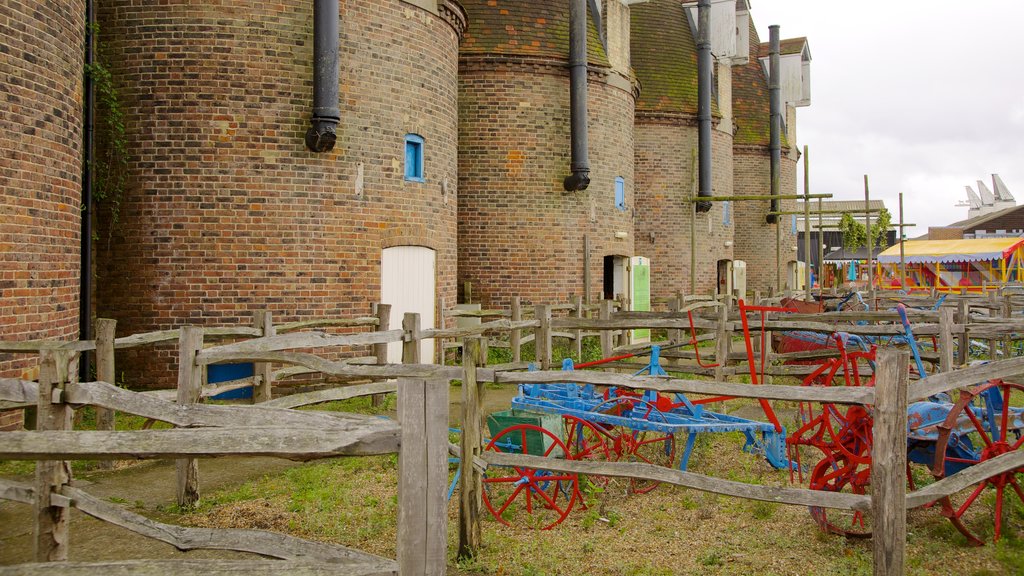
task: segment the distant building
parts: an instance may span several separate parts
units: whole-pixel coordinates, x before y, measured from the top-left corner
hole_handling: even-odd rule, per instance
[[[824,243],[823,253],[827,255],[837,251],[842,251],[844,238],[838,228],[844,212],[848,213],[863,226],[866,221],[864,210],[865,205],[863,200],[821,200],[821,210],[826,213],[820,217],[821,227],[819,231],[819,218],[815,213],[818,209],[818,201],[811,200],[811,253],[809,259],[805,252],[805,225],[803,215],[796,215],[794,219],[798,234],[797,254],[800,261],[812,263],[818,271],[821,264],[818,259],[818,243]],[[886,248],[897,242],[897,230],[890,230],[886,237]],[[883,200],[872,200],[868,203],[870,209],[879,211],[886,208]],[[804,202],[797,202],[796,212],[804,211]],[[871,212],[872,223],[876,220],[878,212]],[[826,263],[830,260],[826,255]]]
[[[965,186],[968,200],[957,203],[957,207],[969,207],[968,220],[1017,206],[1015,199],[1001,179],[998,174],[992,174],[993,190],[989,189],[981,179],[976,182],[978,190],[976,193],[970,186]]]

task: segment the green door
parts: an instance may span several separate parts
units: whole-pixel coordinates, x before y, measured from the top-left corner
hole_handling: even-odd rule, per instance
[[[633,257],[630,261],[630,302],[632,311],[651,311],[650,288],[650,259],[645,257]],[[648,342],[650,338],[650,329],[639,329],[632,331],[631,342]]]

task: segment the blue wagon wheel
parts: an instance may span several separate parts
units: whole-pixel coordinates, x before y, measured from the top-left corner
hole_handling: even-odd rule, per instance
[[[483,478],[483,502],[498,522],[510,526],[515,520],[540,529],[550,529],[564,520],[568,516],[579,495],[577,474],[518,466],[490,466]],[[517,424],[504,429],[492,438],[484,450],[556,458],[572,459],[566,445],[556,436],[542,427],[528,424]]]
[[[960,397],[939,429],[932,473],[938,480],[965,468],[1024,448],[1024,385],[993,380],[960,392]],[[1013,530],[1019,535],[1024,534],[1024,466],[983,479],[959,494],[939,499],[943,513],[972,545],[982,546],[988,537],[997,542],[1005,529]]]

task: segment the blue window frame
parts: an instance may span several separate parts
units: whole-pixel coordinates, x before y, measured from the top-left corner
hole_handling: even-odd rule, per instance
[[[792,229],[792,234],[797,234],[798,232],[797,221],[797,217],[796,215],[792,215],[791,225]]]
[[[405,138],[405,181],[424,182],[424,141],[423,137],[415,134],[408,134]]]
[[[722,202],[723,208],[723,217],[722,222],[725,227],[731,225],[731,202],[729,201]]]
[[[621,211],[626,211],[625,194],[625,182],[623,177],[616,177],[615,182],[615,207]]]

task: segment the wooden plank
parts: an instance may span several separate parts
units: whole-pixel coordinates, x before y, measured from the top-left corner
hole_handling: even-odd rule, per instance
[[[390,328],[390,317],[392,306],[389,304],[377,303],[375,306],[375,313],[378,323],[378,331],[388,331]],[[380,343],[373,346],[374,360],[374,365],[386,365],[388,362],[388,344],[384,343]],[[381,406],[384,401],[384,394],[374,394],[371,399],[371,405],[375,407]]]
[[[344,570],[333,564],[264,560],[205,560],[176,559],[172,560],[136,560],[88,563],[40,563],[0,566],[0,576],[51,576],[56,573],[65,576],[164,576],[171,574],[178,576],[277,576],[284,574],[291,576],[397,576],[397,569],[382,571],[369,566],[363,567],[358,565],[346,566]]]
[[[792,401],[805,401],[847,404],[873,404],[873,389],[868,387],[816,387],[773,385],[756,385],[659,377],[631,376],[619,374],[583,370],[568,372],[560,371],[506,372],[494,373],[494,382],[504,384],[573,382],[577,383],[614,386],[635,389],[647,389],[665,392],[677,392]],[[480,373],[479,379],[491,382]]]
[[[716,348],[715,357],[715,362],[717,365],[715,373],[715,380],[722,381],[725,377],[725,371],[727,367],[730,353],[731,343],[731,332],[729,331],[728,312],[728,308],[722,305],[719,310],[718,326],[715,335]]]
[[[812,314],[804,313],[790,313],[779,316],[787,321],[798,322],[831,322],[852,324],[863,321],[872,322],[885,322],[900,323],[901,319],[897,311],[845,311],[816,313]],[[908,319],[915,322],[937,323],[940,315],[936,311],[907,308]]]
[[[906,545],[907,425],[907,381],[909,373],[909,353],[890,349],[880,349],[878,353],[875,387],[875,395],[871,473],[873,525],[872,543],[875,575],[902,576],[905,572]],[[952,310],[944,309],[949,313],[948,318],[952,320]]]
[[[992,379],[1009,378],[1024,372],[1024,356],[972,366],[951,372],[934,374],[918,382],[911,384],[908,393],[908,402],[915,402],[923,400],[933,395],[976,384]]]
[[[603,329],[600,333],[600,342],[603,358],[608,358],[612,356],[613,352],[613,345],[612,332]],[[609,300],[602,300],[600,306],[598,322],[603,323],[611,321],[611,316],[613,308],[613,302]]]
[[[271,363],[267,362],[254,363],[254,381],[252,401],[255,405],[272,399],[273,372]],[[276,332],[271,311],[267,310],[259,310],[254,312],[253,327],[261,332],[261,338],[269,338],[275,336]]]
[[[510,345],[512,352],[512,364],[518,364],[521,360],[521,329],[513,328],[510,334]],[[522,320],[521,309],[521,301],[519,295],[512,298],[511,311],[511,319],[514,324]]]
[[[326,430],[264,427],[236,428],[229,435],[219,428],[122,431],[117,432],[77,431],[4,432],[4,443],[0,447],[0,459],[17,460],[40,460],[57,458],[66,460],[155,459],[235,456],[272,456],[297,461],[305,461],[337,456],[370,455],[394,453],[398,447],[397,424],[385,419],[378,419],[379,423],[368,421],[359,428]]]
[[[899,335],[905,334],[904,328],[900,325],[863,325],[844,323],[802,322],[795,322],[775,320],[767,320],[765,324],[765,329],[771,331],[781,331],[800,330],[830,333],[835,332],[846,332],[851,334],[876,336]],[[940,327],[936,324],[919,324],[912,327],[915,336],[929,336],[938,335]],[[963,326],[952,326],[951,331],[961,330]]]
[[[926,505],[940,498],[953,495],[977,484],[987,478],[991,478],[1009,471],[1024,467],[1024,451],[1016,450],[992,458],[971,466],[951,476],[942,479],[932,484],[908,494],[906,498],[906,507],[910,509]]]
[[[180,405],[151,394],[133,392],[102,382],[71,384],[65,392],[65,398],[68,403],[76,406],[89,405],[109,408],[187,428],[206,427],[222,428],[241,427],[276,427],[354,429],[375,418],[363,415],[317,412],[298,412],[286,409],[290,401],[285,397],[281,399],[281,406],[269,403],[257,406],[236,406],[193,404]]]
[[[380,395],[397,392],[397,383],[393,381],[384,381],[369,384],[339,387],[279,397],[261,405],[265,408],[293,408],[327,402],[343,400],[370,395]]]
[[[953,340],[951,328],[954,323],[954,311],[950,308],[942,308],[939,312],[939,334],[938,338],[939,368],[939,372],[948,372],[952,371],[954,358],[953,351]]]
[[[956,360],[956,366],[965,366],[968,362],[969,343],[970,339],[968,326],[958,337],[958,346]],[[968,324],[970,320],[970,308],[969,304],[966,300],[962,300],[956,304],[958,305],[956,321],[962,324]]]
[[[291,377],[296,376],[312,374],[318,374],[320,371],[303,366],[290,366],[273,371],[273,377],[275,382]],[[363,357],[346,358],[336,361],[340,365],[377,365],[377,360],[376,356],[361,356]]]
[[[160,523],[98,498],[76,488],[66,487],[61,492],[72,499],[73,506],[88,515],[131,531],[172,545],[183,551],[200,549],[248,552],[286,560],[297,560],[330,563],[336,567],[350,565],[369,567],[382,571],[394,570],[395,565],[393,561],[363,552],[332,544],[305,540],[282,534],[259,530],[192,528]]]
[[[553,319],[551,323],[551,328],[565,331],[572,330],[609,330],[656,329],[677,329],[688,330],[690,326],[689,320],[685,318],[668,319],[634,318],[620,318],[621,313],[616,313],[614,318],[606,320],[601,318],[595,319],[566,317]],[[694,318],[694,328],[713,330],[717,329],[717,321]]]
[[[510,317],[510,312],[499,310],[464,310],[454,309],[445,312],[446,316],[456,318],[462,317],[475,318],[500,317]]]
[[[95,323],[96,337],[96,368],[98,380],[116,384],[115,351],[114,344],[116,336],[116,320],[103,318],[98,318]],[[96,430],[111,431],[115,430],[115,411],[108,408],[96,407]],[[97,464],[99,469],[108,470],[113,468],[113,461],[104,461]]]
[[[179,343],[179,362],[176,401],[178,406],[194,405],[200,401],[204,378],[203,369],[196,362],[197,355],[203,348],[203,327],[186,326],[181,328]],[[176,494],[177,504],[183,508],[192,508],[198,503],[200,496],[199,492],[198,461],[194,459],[178,459],[176,463]]]
[[[11,378],[0,378],[0,400],[6,401],[18,404],[35,404],[39,394],[37,384],[34,382]]]
[[[71,466],[67,459],[42,458],[32,458],[40,461],[36,463],[34,490],[35,494],[33,519],[34,559],[38,562],[58,562],[67,560],[69,539],[70,509],[55,504],[52,497],[71,481]],[[37,407],[37,429],[44,432],[4,432],[5,443],[9,444],[10,435],[27,434],[71,434],[73,411],[69,405],[54,402],[54,398],[61,398],[70,374],[77,372],[77,355],[57,350],[42,350],[40,354],[40,368]]]
[[[413,364],[409,365],[391,364],[383,366],[369,365],[356,365],[349,361],[331,361],[310,353],[292,352],[249,352],[240,355],[234,361],[268,361],[283,364],[295,364],[305,367],[311,372],[316,372],[342,379],[376,379],[409,377],[414,378],[443,378],[458,379],[461,375],[461,368],[429,364]]]
[[[35,501],[35,490],[32,484],[10,481],[11,480],[0,479],[0,500],[12,501],[30,505],[33,505]]]
[[[95,347],[95,341],[78,341],[64,342],[53,340],[33,340],[31,341],[0,341],[0,353],[25,354],[37,354],[45,350],[61,350],[71,352],[80,352],[93,350]]]
[[[543,370],[550,370],[552,363],[552,334],[551,332],[553,323],[551,309],[550,305],[535,305],[535,314],[539,324],[535,332],[535,356],[540,365]]]
[[[448,509],[447,492],[449,477],[448,472],[449,392],[450,382],[446,380],[427,380],[426,385],[426,394],[425,398],[427,471],[425,493],[420,497],[425,497],[427,503],[425,564],[423,573],[427,576],[445,576],[447,564]]]
[[[402,364],[420,364],[421,360],[421,319],[419,314],[413,313],[406,313],[403,318],[402,331],[403,336]]]
[[[870,496],[792,488],[752,485],[741,482],[726,480],[645,463],[603,462],[584,460],[565,460],[526,455],[486,451],[481,455],[481,459],[491,466],[521,466],[555,471],[594,475],[641,478],[728,496],[794,505],[865,511],[870,510]]]
[[[251,376],[231,381],[221,382],[216,384],[203,386],[201,393],[201,398],[210,398],[231,391],[254,387],[255,376]],[[168,390],[168,392],[175,392],[175,396],[169,399],[174,402],[177,392]]]
[[[577,330],[571,333],[574,343],[575,357],[582,359],[582,342],[583,334],[582,330]],[[572,313],[573,317],[580,319],[584,318],[582,298],[581,296],[574,296]]]
[[[268,352],[293,349],[345,346],[357,346],[400,341],[403,335],[400,329],[386,332],[376,332],[346,335],[332,335],[321,332],[300,332],[250,340],[215,347],[203,350],[197,356],[197,364],[204,365],[245,360],[254,352]]]
[[[378,318],[374,316],[369,317],[344,318],[340,319],[318,319],[290,322],[277,325],[277,333],[281,334],[291,332],[315,328],[334,327],[343,327],[378,326]]]
[[[480,362],[480,342],[476,339],[466,339],[463,345],[463,366],[464,374],[462,382],[461,413],[462,430],[460,454],[468,454],[468,462],[478,457],[482,451],[483,439],[481,432],[481,391],[477,376],[477,367]],[[461,559],[472,558],[480,548],[482,541],[480,517],[482,500],[482,474],[472,466],[463,466],[460,479],[459,510],[459,536],[457,557]]]
[[[132,335],[115,339],[115,349],[130,348],[159,343],[180,340],[180,329],[175,329]],[[241,337],[259,337],[262,333],[251,327],[213,327],[204,329],[204,335],[209,339]]]
[[[470,327],[470,326],[445,329],[431,329],[422,331],[422,338],[463,338],[475,336],[500,334],[515,329],[529,328],[538,325],[537,321],[522,321],[514,322],[510,320],[497,320]]]

